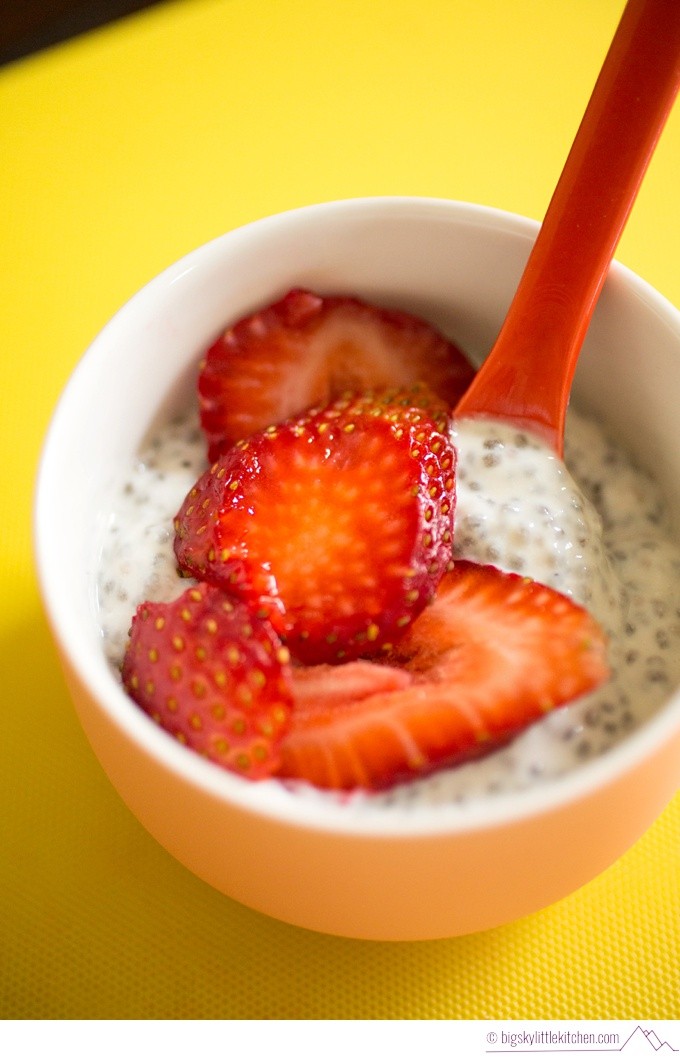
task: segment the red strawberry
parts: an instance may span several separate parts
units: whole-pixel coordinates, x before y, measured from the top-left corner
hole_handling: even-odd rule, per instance
[[[254,616],[243,602],[231,600],[215,587],[202,584],[189,589],[172,603],[143,603],[134,615],[122,671],[123,683],[130,696],[171,735],[221,766],[252,779],[266,778],[278,768],[278,744],[288,722],[292,699],[288,653],[268,623]]]
[[[406,689],[379,693],[341,703],[306,696],[296,702],[290,727],[281,744],[281,777],[305,780],[320,787],[377,789],[492,750],[552,709],[570,701],[599,685],[608,675],[604,634],[587,612],[567,598],[533,581],[489,567],[460,562],[442,580],[435,602],[423,611],[399,643],[391,660],[403,664],[415,679]]]
[[[332,662],[383,653],[431,598],[451,558],[455,451],[427,414],[409,404],[385,403],[366,396],[341,401],[238,442],[207,471],[188,495],[175,520],[175,551],[182,570],[252,600],[262,591],[262,604],[270,607],[277,594],[284,610],[282,628],[294,656],[307,663]]]
[[[279,301],[241,320],[226,330],[208,350],[200,372],[198,387],[202,427],[208,440],[210,461],[231,444],[312,407],[324,405],[344,392],[372,390],[389,386],[409,387],[422,380],[452,409],[473,378],[474,371],[459,349],[422,320],[400,311],[379,308],[351,297],[322,297],[305,290],[293,289]]]

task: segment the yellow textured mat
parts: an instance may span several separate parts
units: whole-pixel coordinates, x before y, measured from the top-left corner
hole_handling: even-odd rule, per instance
[[[150,839],[114,793],[86,744],[68,699],[40,608],[32,567],[30,516],[36,464],[45,429],[63,384],[92,337],[134,289],[195,245],[258,216],[310,202],[371,194],[413,194],[468,199],[541,218],[623,6],[620,0],[178,0],[0,70],[0,144],[3,511],[0,524],[2,720],[0,727],[0,1018],[674,1019],[680,1017],[680,798],[621,860],[579,893],[535,916],[489,933],[446,941],[393,945],[343,940],[308,933],[265,918],[227,900],[191,876]],[[675,108],[617,256],[680,305],[680,109]]]

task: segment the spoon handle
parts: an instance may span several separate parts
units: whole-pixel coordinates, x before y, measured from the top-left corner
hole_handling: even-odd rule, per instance
[[[618,242],[652,154],[680,86],[680,0],[629,0],[625,9],[515,295],[493,349],[455,411],[456,417],[491,417],[510,421],[540,436],[561,456],[565,415],[578,354]]]

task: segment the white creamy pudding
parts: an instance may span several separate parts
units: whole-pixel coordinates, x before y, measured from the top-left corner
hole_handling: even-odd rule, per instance
[[[591,421],[571,409],[568,418],[564,463],[534,437],[497,423],[470,420],[455,424],[451,433],[458,452],[455,556],[511,570],[543,582],[586,606],[602,624],[610,637],[611,680],[594,693],[548,715],[507,746],[486,757],[400,785],[382,794],[352,794],[352,804],[369,799],[375,805],[465,802],[549,781],[610,749],[651,715],[680,683],[680,557],[659,488]],[[122,662],[132,615],[139,602],[173,599],[188,585],[177,574],[173,543],[173,517],[205,465],[205,442],[194,411],[162,428],[142,453],[114,499],[102,548],[97,596],[105,653],[116,670]],[[308,789],[309,796],[332,797],[336,795]]]

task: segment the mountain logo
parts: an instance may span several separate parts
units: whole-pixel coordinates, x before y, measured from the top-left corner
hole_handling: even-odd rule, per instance
[[[639,1055],[649,1058],[653,1053],[668,1058],[675,1053],[680,1053],[677,1047],[673,1046],[669,1041],[662,1041],[653,1029],[647,1030],[638,1025],[617,1051],[625,1054],[625,1058],[635,1058]]]

